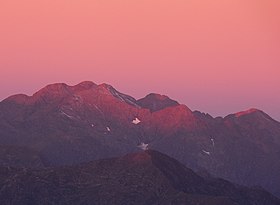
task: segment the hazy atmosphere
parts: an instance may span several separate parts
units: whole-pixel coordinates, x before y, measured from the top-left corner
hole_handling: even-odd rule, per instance
[[[192,0],[187,1],[179,0],[168,1],[162,0],[137,0],[133,1],[115,0],[94,1],[84,0],[61,0],[53,1],[41,0],[10,0],[0,2],[0,57],[1,81],[0,100],[17,93],[31,94],[48,84],[56,82],[63,82],[73,85],[85,80],[89,80],[98,83],[106,82],[122,92],[126,93],[136,98],[140,98],[151,92],[164,94],[188,106],[193,110],[198,110],[212,114],[213,116],[224,115],[253,107],[260,108],[279,121],[280,117],[280,88],[280,27],[280,2],[276,0],[234,0],[206,0],[202,1]]]

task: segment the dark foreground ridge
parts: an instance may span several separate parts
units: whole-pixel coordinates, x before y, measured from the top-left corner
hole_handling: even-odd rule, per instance
[[[206,179],[200,176],[177,161],[157,151],[149,150],[148,151],[127,155],[123,157],[100,160],[73,166],[41,169],[34,170],[23,168],[0,168],[0,200],[2,205],[38,205],[57,204],[64,205],[75,204],[105,205],[109,204],[124,205],[129,204],[142,205],[163,204],[214,205],[280,205],[280,200],[263,190],[251,189],[235,185],[225,180],[210,178]]]
[[[70,86],[62,83],[53,84],[47,86],[31,96],[21,95],[12,96],[0,102],[0,165],[6,166],[29,167],[36,168],[69,165],[74,165],[104,158],[118,157],[132,152],[136,152],[145,147],[157,150],[174,158],[193,170],[200,173],[207,172],[213,176],[222,178],[238,184],[249,186],[260,186],[280,197],[280,124],[265,113],[257,109],[252,109],[223,117],[214,118],[207,114],[196,111],[192,111],[185,105],[180,104],[164,95],[150,94],[139,100],[118,91],[107,83],[98,85],[92,82],[86,81],[74,86]]]

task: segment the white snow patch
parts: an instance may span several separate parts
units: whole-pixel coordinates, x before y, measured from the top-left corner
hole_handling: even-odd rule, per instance
[[[127,98],[126,97],[126,102],[127,102],[133,105],[138,108],[142,108],[134,102]]]
[[[109,88],[110,93],[114,96],[118,98],[120,100],[124,102],[125,102],[125,100],[119,93],[119,92],[112,88]]]
[[[61,110],[61,113],[67,117],[71,119],[75,119],[75,117],[68,114]]]
[[[211,138],[212,143],[213,147],[215,146],[215,142],[213,138]]]
[[[141,122],[137,117],[131,122],[136,125],[140,123]]]
[[[107,131],[110,132],[111,131],[110,127],[106,127]]]
[[[130,97],[124,94],[123,94],[112,88],[109,89],[109,90],[111,94],[120,100],[120,101],[125,102],[134,106],[138,108],[140,108],[140,106],[138,105],[130,99]]]
[[[141,144],[137,146],[139,148],[143,150],[148,150],[148,144],[146,144],[142,142]]]
[[[202,149],[203,153],[204,153],[208,155],[212,154],[211,153],[207,151],[203,150]]]

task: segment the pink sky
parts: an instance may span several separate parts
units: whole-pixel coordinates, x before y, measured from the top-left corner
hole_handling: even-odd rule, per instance
[[[280,0],[166,0],[8,0],[0,2],[0,100],[12,94],[19,93],[31,94],[47,84],[58,82],[65,82],[72,85],[85,80],[90,80],[98,83],[107,82],[123,92],[139,98],[151,92],[155,92],[165,94],[187,105],[193,110],[197,109],[217,116],[255,107],[263,110],[280,121]]]

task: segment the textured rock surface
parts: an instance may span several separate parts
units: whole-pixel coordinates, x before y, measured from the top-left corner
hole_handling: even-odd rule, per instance
[[[127,95],[120,93],[111,86],[106,84],[97,85],[91,82],[83,82],[75,86],[69,86],[65,84],[54,84],[46,87],[31,96],[21,95],[11,96],[0,103],[0,143],[2,147],[9,146],[27,148],[37,153],[45,164],[52,166],[69,165],[99,159],[118,156],[139,150],[140,143],[147,144],[149,148],[156,149],[173,157],[196,171],[202,172],[206,170],[214,176],[221,177],[237,183],[252,186],[262,186],[280,197],[280,123],[274,120],[262,111],[254,109],[230,115],[224,118],[214,118],[209,115],[197,111],[193,112],[185,105],[181,105],[165,96],[154,94],[149,95],[143,99],[138,101]],[[135,118],[142,122],[136,124],[132,123]]]

